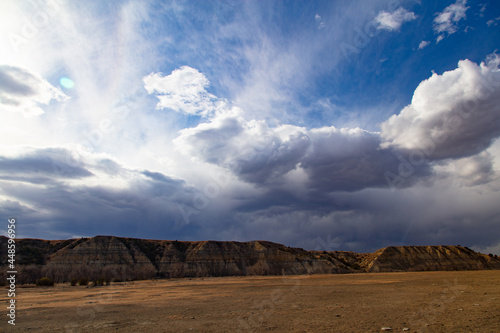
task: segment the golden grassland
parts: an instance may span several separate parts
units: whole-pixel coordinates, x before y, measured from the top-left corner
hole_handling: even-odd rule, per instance
[[[139,281],[132,283],[115,283],[109,286],[96,287],[74,286],[59,284],[53,287],[16,288],[16,327],[9,326],[5,315],[0,326],[2,332],[267,332],[379,332],[384,327],[390,327],[395,332],[405,330],[411,332],[496,332],[500,326],[500,270],[484,271],[389,273],[376,273],[337,275],[242,277],[205,278]],[[1,297],[3,305],[9,301],[6,291]]]

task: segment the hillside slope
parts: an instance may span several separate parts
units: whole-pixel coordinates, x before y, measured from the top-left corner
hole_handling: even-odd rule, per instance
[[[98,236],[89,238],[53,241],[33,239],[16,239],[16,262],[21,272],[30,277],[26,279],[27,283],[40,276],[49,276],[58,281],[67,281],[72,278],[86,276],[92,279],[102,276],[109,278],[134,279],[218,276],[328,274],[365,272],[418,271],[443,270],[471,270],[500,269],[500,259],[482,254],[461,246],[405,246],[384,248],[372,253],[357,253],[345,251],[308,251],[266,241],[237,242],[207,241],[184,241],[150,240],[109,236]],[[2,269],[6,271],[7,255],[7,237],[0,237],[0,256]]]
[[[375,252],[363,265],[367,271],[372,272],[416,271],[438,271],[461,270],[471,270],[500,269],[500,261],[496,259],[461,246],[400,246],[398,247],[389,247],[381,249]]]

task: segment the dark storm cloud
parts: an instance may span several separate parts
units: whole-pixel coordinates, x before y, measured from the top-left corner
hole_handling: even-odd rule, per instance
[[[355,191],[367,188],[380,187],[386,187],[390,185],[387,180],[386,173],[396,171],[402,163],[407,163],[408,157],[400,152],[390,149],[381,149],[379,135],[357,129],[349,130],[338,130],[334,128],[324,128],[319,130],[312,130],[309,135],[312,143],[312,147],[302,160],[300,164],[309,177],[307,187],[321,190],[326,192],[341,191]],[[428,163],[423,163],[413,170],[413,181],[419,178],[430,174],[430,169]],[[408,181],[405,186],[412,185]]]
[[[384,149],[380,148],[381,140],[379,134],[356,129],[338,129],[331,127],[309,130],[292,126],[284,126],[273,128],[262,122],[248,121],[238,117],[224,116],[187,130],[183,130],[177,142],[183,148],[191,154],[203,160],[229,169],[242,180],[264,187],[269,187],[271,191],[280,183],[288,172],[298,169],[303,170],[307,177],[303,184],[303,191],[318,190],[325,192],[344,191],[354,191],[366,188],[393,186],[392,182],[388,182],[386,173],[391,172],[398,176],[402,164],[410,164],[408,153],[389,148]],[[397,183],[408,187],[420,178],[431,174],[430,167],[426,160],[415,166],[410,165],[412,177]]]
[[[180,211],[181,206],[184,210],[192,204],[196,189],[187,185],[184,181],[171,178],[161,173],[147,170],[139,171],[124,168],[110,159],[92,156],[84,158],[62,148],[46,148],[32,151],[14,158],[1,158],[0,167],[2,175],[0,192],[11,199],[2,202],[3,211],[15,216],[20,220],[20,236],[39,237],[39,235],[49,235],[54,238],[63,238],[81,235],[90,235],[105,234],[154,238],[181,238],[186,233],[192,233],[196,226],[195,221],[186,221]],[[64,175],[62,180],[60,169],[54,170],[53,163],[60,165],[68,156],[74,156],[72,163],[63,165]],[[37,172],[44,177],[34,176]]]
[[[26,179],[43,177],[66,178],[83,178],[93,175],[82,162],[73,159],[71,153],[64,149],[56,148],[46,148],[31,151],[16,157],[10,157],[0,156],[0,177],[7,177],[10,179],[22,178]]]
[[[187,196],[183,198],[182,187],[166,187],[162,184],[151,183],[138,181],[137,185],[124,189],[118,189],[110,187],[72,186],[62,185],[43,188],[26,186],[19,184],[9,192],[14,195],[16,199],[36,207],[39,212],[36,216],[27,216],[21,213],[17,217],[22,221],[19,233],[33,237],[38,234],[45,234],[45,229],[49,223],[51,229],[58,231],[66,237],[74,235],[95,235],[104,234],[151,238],[166,238],[179,237],[184,229],[196,229],[193,225],[188,225],[184,222],[176,204],[182,205],[189,201]],[[50,213],[43,214],[44,210]]]
[[[347,193],[336,193],[326,197],[318,197],[323,202],[320,208],[307,207],[303,204],[278,206],[236,213],[232,218],[233,224],[240,225],[238,229],[231,229],[235,238],[240,240],[257,239],[270,239],[287,244],[291,244],[309,249],[328,250],[349,250],[370,252],[382,247],[394,245],[437,245],[442,244],[472,246],[483,244],[488,246],[496,245],[500,232],[496,226],[499,216],[498,205],[500,193],[494,192],[485,198],[479,193],[451,188],[437,192],[432,188],[404,188],[393,192],[387,189],[372,189]]]

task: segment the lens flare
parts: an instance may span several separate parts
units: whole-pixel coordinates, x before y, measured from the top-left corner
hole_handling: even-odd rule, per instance
[[[74,82],[70,79],[66,77],[62,77],[60,80],[60,85],[65,88],[68,89],[72,89],[74,86]]]

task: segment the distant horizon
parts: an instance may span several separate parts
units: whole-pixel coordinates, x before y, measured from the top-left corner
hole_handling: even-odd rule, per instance
[[[352,252],[361,254],[364,253],[372,253],[385,248],[392,247],[424,247],[449,246],[453,246],[467,248],[471,249],[478,253],[485,254],[489,254],[474,249],[464,245],[458,244],[423,244],[415,245],[417,244],[405,245],[388,245],[374,250],[369,252],[360,252],[348,250],[322,250],[310,249],[299,247],[291,246],[284,243],[275,242],[270,240],[261,239],[257,239],[245,241],[233,240],[218,240],[214,239],[196,240],[170,239],[161,239],[145,238],[129,237],[110,235],[96,235],[94,236],[88,236],[76,237],[64,239],[54,239],[32,238],[31,237],[25,238],[15,238],[18,240],[28,239],[30,240],[53,241],[62,241],[82,239],[91,239],[97,237],[110,237],[132,239],[144,240],[149,241],[160,241],[183,242],[231,242],[240,243],[263,242],[267,242],[282,245],[291,248],[297,248],[302,249],[308,251],[317,251],[321,252],[325,251],[330,252]],[[0,234],[0,237],[8,238],[8,237]],[[496,255],[500,255],[499,253],[490,253]]]

